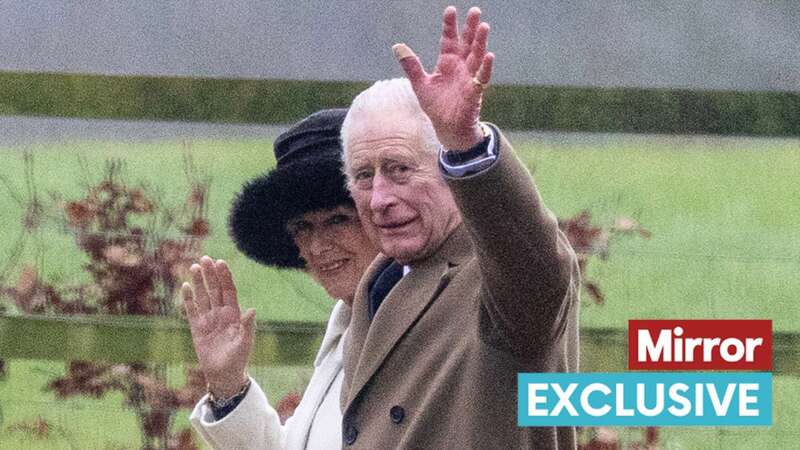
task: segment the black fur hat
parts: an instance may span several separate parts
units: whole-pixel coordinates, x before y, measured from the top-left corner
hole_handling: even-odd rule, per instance
[[[342,205],[353,205],[353,201],[346,188],[346,179],[342,172],[340,134],[341,125],[347,112],[347,109],[332,109],[317,112],[297,123],[277,138],[273,147],[277,163],[274,169],[246,183],[234,200],[229,218],[229,232],[238,249],[252,259],[263,264],[283,268],[303,268],[305,264],[286,228],[287,221],[310,211],[333,208]]]

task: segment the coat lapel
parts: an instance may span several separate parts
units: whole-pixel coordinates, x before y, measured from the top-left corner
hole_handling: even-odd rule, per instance
[[[291,419],[293,432],[287,433],[287,448],[306,448],[309,433],[313,420],[331,385],[342,368],[342,347],[339,343],[347,329],[350,319],[351,312],[350,308],[340,300],[334,308],[328,323],[322,343],[314,364],[315,368],[311,379],[303,395],[303,400],[295,411]]]
[[[367,316],[368,300],[366,288],[388,259],[382,255],[369,269],[357,292],[351,325],[352,342],[348,345],[345,370],[352,368],[350,380],[345,380],[349,388],[345,408],[352,402],[405,334],[423,314],[429,306],[447,286],[457,266],[471,255],[471,244],[465,228],[462,224],[451,235],[438,251],[427,259],[412,265],[411,272],[402,278],[387,295],[370,324]]]

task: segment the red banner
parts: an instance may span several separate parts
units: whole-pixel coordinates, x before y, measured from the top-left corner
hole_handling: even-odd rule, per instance
[[[629,320],[628,333],[628,369],[633,370],[749,370],[772,371],[772,320]]]

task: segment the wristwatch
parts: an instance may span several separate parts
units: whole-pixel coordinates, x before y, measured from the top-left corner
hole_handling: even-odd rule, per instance
[[[251,380],[248,376],[247,380],[236,393],[228,397],[218,397],[214,395],[210,388],[210,385],[207,385],[208,397],[208,402],[212,409],[219,410],[224,409],[243,397],[245,396],[251,384]]]

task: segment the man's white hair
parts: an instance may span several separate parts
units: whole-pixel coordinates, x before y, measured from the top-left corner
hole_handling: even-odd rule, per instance
[[[343,150],[343,167],[346,175],[349,171],[347,159],[350,133],[354,123],[362,123],[380,115],[397,114],[404,115],[418,122],[422,134],[423,150],[436,154],[440,145],[431,121],[421,108],[408,78],[396,78],[378,81],[355,97],[343,122],[340,132]]]

